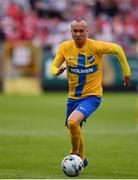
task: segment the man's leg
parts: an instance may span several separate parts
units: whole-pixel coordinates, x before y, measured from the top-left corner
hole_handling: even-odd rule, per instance
[[[81,134],[80,143],[79,152],[81,159],[85,160],[83,159],[85,159],[84,146],[84,139],[82,133]]]
[[[79,122],[78,122],[74,120],[68,120],[68,127],[70,131],[71,138],[71,142],[72,146],[71,154],[78,154],[79,153],[80,143],[81,135],[81,131]]]
[[[76,110],[74,110],[71,114],[68,119],[68,127],[70,131],[71,137],[72,150],[72,154],[80,154],[80,156],[83,160],[84,158],[84,142],[81,130],[80,124],[83,120],[84,119],[84,115],[80,112]]]

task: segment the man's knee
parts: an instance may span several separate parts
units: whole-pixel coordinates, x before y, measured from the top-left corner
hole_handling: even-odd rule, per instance
[[[79,126],[80,126],[79,122],[74,120],[68,120],[68,128],[70,129],[74,129],[78,127]]]

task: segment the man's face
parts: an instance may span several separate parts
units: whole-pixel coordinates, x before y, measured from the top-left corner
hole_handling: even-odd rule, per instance
[[[74,23],[71,27],[71,30],[72,36],[74,40],[77,44],[83,44],[85,41],[87,37],[88,31],[87,26],[84,24],[80,22],[76,22],[78,23]]]

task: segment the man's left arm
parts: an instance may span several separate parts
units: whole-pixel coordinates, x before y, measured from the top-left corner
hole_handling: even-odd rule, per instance
[[[101,41],[97,41],[96,43],[97,51],[98,52],[101,54],[113,54],[117,55],[118,58],[121,65],[123,71],[124,81],[124,86],[126,87],[130,87],[130,81],[131,73],[129,65],[127,61],[127,59],[121,46],[118,45],[118,44],[106,42]]]
[[[123,70],[124,80],[124,86],[126,87],[130,87],[130,81],[131,73],[130,68],[125,55],[123,50],[122,47],[116,44],[115,44],[113,48],[115,52],[115,53],[117,56],[119,60]]]

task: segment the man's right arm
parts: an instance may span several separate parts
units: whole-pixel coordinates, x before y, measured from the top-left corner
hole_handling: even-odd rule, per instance
[[[51,71],[52,75],[56,76],[62,74],[66,68],[65,67],[61,67],[61,66],[63,63],[65,59],[64,60],[64,56],[63,56],[61,51],[60,48],[59,48],[57,53],[55,57],[51,67]]]

